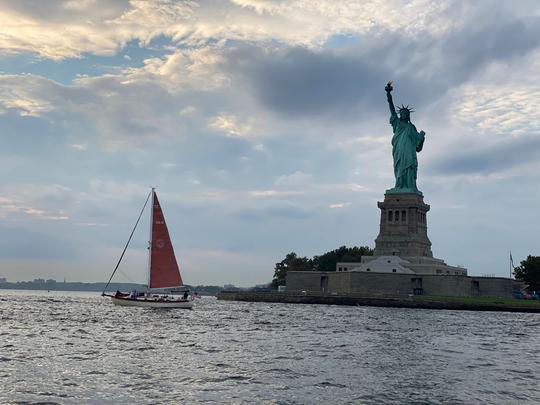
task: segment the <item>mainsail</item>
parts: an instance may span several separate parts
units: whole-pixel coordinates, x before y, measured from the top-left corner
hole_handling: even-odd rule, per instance
[[[161,207],[155,191],[153,191],[152,217],[150,249],[150,264],[149,288],[165,288],[182,286],[183,284],[167,227]]]

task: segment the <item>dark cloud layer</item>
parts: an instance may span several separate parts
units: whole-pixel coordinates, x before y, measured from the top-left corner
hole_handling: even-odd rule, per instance
[[[238,45],[228,56],[228,69],[239,83],[246,84],[258,101],[268,109],[288,117],[305,117],[331,113],[341,117],[353,110],[369,113],[380,110],[385,101],[383,88],[387,80],[394,79],[396,86],[397,101],[422,106],[441,97],[450,89],[463,83],[491,63],[502,62],[525,55],[540,45],[540,18],[529,18],[502,22],[487,18],[485,23],[465,24],[463,29],[457,30],[442,38],[435,38],[429,35],[413,39],[391,33],[382,33],[377,41],[365,46],[360,40],[357,46],[344,49],[322,51],[296,47],[265,51],[252,45]]]
[[[521,56],[526,54],[540,45],[540,18],[536,17],[502,22],[497,20],[484,24],[478,22],[446,38],[441,44],[433,43],[434,48],[440,47],[442,56],[444,56],[444,65],[439,73],[447,78],[448,86],[460,84],[480,69],[493,62],[506,62],[513,58]]]
[[[490,147],[484,147],[477,149],[463,152],[458,156],[453,156],[439,161],[430,165],[427,170],[436,174],[453,175],[480,173],[488,174],[503,171],[515,166],[540,159],[540,137],[528,137],[524,138],[512,139],[508,141],[502,142]]]
[[[47,235],[37,232],[19,228],[0,226],[0,232],[5,236],[0,239],[0,258],[20,258],[22,257],[30,259],[62,259],[75,257],[78,252],[77,246],[73,242],[68,239],[61,239],[55,236],[48,234]]]
[[[384,71],[378,70],[373,68],[354,57],[342,57],[330,52],[315,52],[302,48],[293,48],[269,54],[254,53],[252,49],[245,49],[240,56],[245,58],[242,68],[254,93],[263,105],[282,114],[291,116],[319,114],[331,110],[342,108],[348,108],[374,93],[377,84],[383,83],[388,74]]]

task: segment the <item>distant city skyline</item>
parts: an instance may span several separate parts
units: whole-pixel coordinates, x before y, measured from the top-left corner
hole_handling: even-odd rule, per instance
[[[395,102],[413,106],[412,122],[427,133],[424,148],[418,159],[418,186],[431,208],[428,220],[433,253],[452,264],[465,266],[471,275],[508,276],[510,249],[516,265],[529,254],[537,255],[540,189],[540,5],[535,0],[512,3],[489,1],[294,1],[240,0],[187,2],[165,1],[41,1],[9,0],[0,1],[0,172],[0,276],[10,281],[49,279],[90,282],[107,281],[151,186],[157,187],[185,284],[253,286],[271,281],[275,264],[291,251],[310,257],[343,246],[373,246],[378,232],[379,211],[376,204],[394,184],[390,139],[392,135],[384,86],[393,79]],[[148,218],[145,214],[115,281],[145,283]]]

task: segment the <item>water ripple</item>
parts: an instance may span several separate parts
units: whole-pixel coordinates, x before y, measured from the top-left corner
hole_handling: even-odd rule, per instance
[[[333,306],[224,302],[204,297],[193,311],[170,311],[114,307],[108,300],[91,293],[60,293],[5,291],[0,301],[0,403],[15,404],[141,404],[216,403],[312,404],[316,403],[369,404],[399,404],[540,403],[540,356],[539,315],[524,314]]]

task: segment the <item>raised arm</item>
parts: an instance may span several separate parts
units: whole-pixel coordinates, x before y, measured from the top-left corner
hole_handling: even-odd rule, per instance
[[[391,92],[393,89],[392,85],[392,81],[389,81],[386,86],[385,89],[386,93],[390,111],[392,116],[396,116],[397,115],[394,106],[392,97]]]

